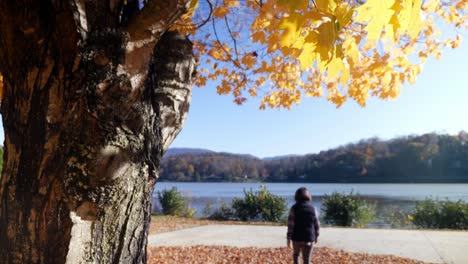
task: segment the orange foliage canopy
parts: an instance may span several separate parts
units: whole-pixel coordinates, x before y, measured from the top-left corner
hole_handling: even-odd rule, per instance
[[[289,108],[300,101],[303,95],[317,97],[326,95],[327,99],[339,107],[350,97],[364,107],[369,96],[376,96],[382,99],[391,99],[397,97],[404,82],[414,83],[417,75],[421,73],[421,67],[429,56],[439,58],[443,47],[457,48],[462,38],[457,32],[468,29],[468,0],[443,1],[439,0],[377,0],[358,1],[354,0],[248,0],[244,1],[228,0],[219,0],[216,5],[206,0],[200,0],[200,6],[195,12],[196,4],[192,3],[192,13],[182,19],[175,28],[193,34],[201,66],[195,83],[199,86],[205,86],[209,80],[216,85],[219,94],[232,94],[236,103],[246,102],[246,91],[251,97],[261,96],[261,109],[266,107]],[[209,24],[199,28],[196,23]]]

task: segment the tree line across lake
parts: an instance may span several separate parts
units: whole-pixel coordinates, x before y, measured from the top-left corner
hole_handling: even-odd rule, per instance
[[[386,140],[372,138],[349,144],[315,154],[299,155],[262,159],[249,155],[243,155],[199,150],[195,151],[177,151],[169,152],[162,161],[160,179],[162,181],[191,182],[279,182],[368,183],[445,183],[468,182],[468,133],[462,131],[456,135],[431,133],[417,136],[407,136]]]

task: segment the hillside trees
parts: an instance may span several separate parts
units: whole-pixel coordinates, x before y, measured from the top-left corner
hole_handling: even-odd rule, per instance
[[[185,181],[246,182],[250,181],[281,182],[371,182],[375,183],[416,182],[434,183],[439,182],[468,182],[468,146],[465,142],[463,133],[456,135],[430,133],[425,135],[401,137],[389,140],[370,139],[362,140],[315,154],[289,156],[270,159],[260,159],[251,156],[212,152],[206,153],[190,153],[168,156],[163,159],[161,164],[160,181]],[[192,175],[199,175],[198,179]]]
[[[364,105],[369,95],[385,98],[395,98],[403,82],[413,82],[420,71],[420,63],[430,55],[440,56],[440,46],[457,47],[461,41],[458,35],[438,40],[436,21],[445,22],[451,27],[465,28],[467,1],[425,1],[423,6],[421,0],[369,0],[365,2],[341,0],[290,1],[274,0],[216,1],[177,0],[27,1],[0,0],[0,33],[1,111],[5,134],[4,168],[0,183],[0,263],[144,263],[151,194],[158,175],[161,157],[181,128],[189,107],[192,79],[195,69],[194,49],[201,66],[194,83],[202,87],[208,79],[217,80],[219,94],[233,94],[237,103],[246,102],[245,93],[263,98],[260,107],[290,107],[299,101],[302,95],[322,96],[326,89],[328,99],[339,106],[349,97]],[[421,59],[413,62],[410,54]],[[193,43],[185,36],[190,32]]]

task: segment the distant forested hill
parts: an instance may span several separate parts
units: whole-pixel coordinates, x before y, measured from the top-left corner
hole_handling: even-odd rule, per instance
[[[280,182],[337,182],[344,183],[348,182],[391,183],[411,183],[468,182],[468,134],[462,131],[457,135],[438,134],[434,133],[417,136],[408,136],[387,140],[372,138],[342,146],[315,154],[286,156],[261,159],[248,155],[240,155],[205,151],[198,153],[187,151],[165,157],[161,165],[161,181],[230,181],[234,182],[249,181]]]
[[[190,154],[188,153],[194,154],[209,153],[213,153],[213,151],[205,149],[195,148],[169,148],[164,155],[164,157],[168,157],[176,155],[185,154]]]

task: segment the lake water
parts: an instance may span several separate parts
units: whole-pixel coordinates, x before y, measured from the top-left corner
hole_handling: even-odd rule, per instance
[[[459,200],[468,201],[468,184],[351,184],[341,184],[335,183],[331,184],[315,183],[265,183],[269,191],[275,194],[286,198],[290,207],[294,202],[293,197],[294,193],[298,188],[303,186],[309,189],[313,197],[313,204],[320,212],[322,196],[329,195],[334,192],[347,193],[353,192],[358,193],[365,199],[375,203],[378,219],[371,224],[375,227],[388,227],[388,221],[384,219],[389,213],[399,211],[406,214],[410,212],[415,205],[416,201],[423,200],[428,197],[438,198],[444,200],[446,199],[454,201]],[[234,197],[244,197],[244,190],[259,190],[261,183],[191,183],[169,182],[160,182],[156,184],[155,192],[153,196],[156,204],[157,191],[176,187],[186,196],[191,197],[191,206],[197,210],[197,216],[200,217],[201,213],[208,202],[215,208],[223,202],[230,203]]]

